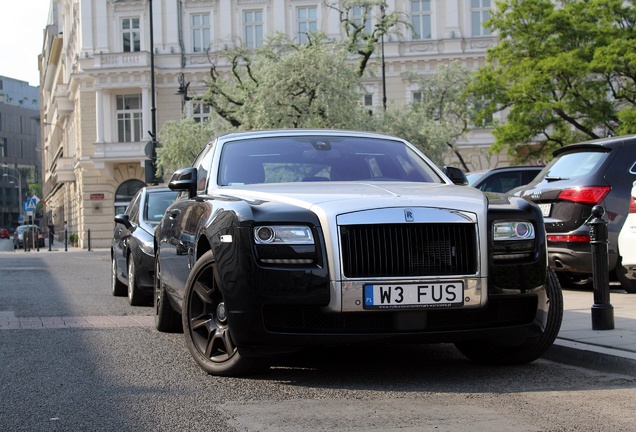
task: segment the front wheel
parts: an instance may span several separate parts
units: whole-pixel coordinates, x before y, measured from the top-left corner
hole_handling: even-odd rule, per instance
[[[136,272],[136,268],[133,256],[130,255],[128,265],[127,288],[128,301],[131,306],[139,306],[145,303],[145,298],[143,294],[139,288],[137,283]]]
[[[472,341],[457,343],[455,345],[461,353],[473,361],[484,364],[495,365],[513,365],[529,363],[540,357],[553,343],[559,333],[563,315],[563,298],[560,283],[553,270],[548,269],[546,288],[547,317],[545,319],[545,326],[540,336],[520,345],[503,344],[497,341]]]
[[[161,266],[159,256],[156,254],[155,263],[154,294],[153,292],[155,315],[155,327],[159,332],[175,333],[179,333],[183,331],[181,316],[173,309],[169,302],[165,288],[161,278]]]
[[[627,278],[627,269],[622,266],[622,260],[618,263],[615,270],[616,276],[621,285],[621,288],[625,290],[628,293],[632,293],[632,294],[636,293],[636,280]]]
[[[117,273],[117,265],[115,257],[113,255],[111,266],[111,291],[113,296],[124,296],[126,293],[126,285],[119,281]]]
[[[192,269],[187,281],[183,309],[183,327],[187,346],[196,363],[209,374],[221,376],[240,376],[257,372],[267,367],[266,360],[262,358],[244,357],[240,352],[240,347],[236,346],[232,338],[229,320],[223,296],[216,282],[213,257],[212,251],[208,251],[198,260]]]

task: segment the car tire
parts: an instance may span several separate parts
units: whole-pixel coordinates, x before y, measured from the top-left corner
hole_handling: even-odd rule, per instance
[[[459,351],[471,360],[477,363],[492,365],[515,365],[529,363],[540,357],[553,343],[559,333],[563,315],[563,298],[560,284],[555,272],[549,268],[546,281],[546,292],[547,296],[545,300],[548,304],[548,313],[545,322],[545,328],[539,337],[520,345],[512,346],[508,344],[502,344],[496,341],[477,341],[463,342],[455,344]]]
[[[267,359],[258,357],[246,357],[241,354],[240,349],[233,341],[229,322],[225,307],[223,295],[216,281],[213,252],[209,251],[200,257],[191,270],[186,286],[183,309],[183,327],[187,345],[190,352],[195,361],[202,369],[210,374],[220,376],[242,376],[262,371],[268,367]]]
[[[182,319],[180,314],[173,309],[168,300],[164,285],[161,280],[160,265],[160,261],[158,256],[156,256],[155,263],[154,293],[153,295],[154,299],[155,317],[155,327],[158,331],[168,333],[179,333],[183,332]]]
[[[114,256],[112,256],[111,275],[111,290],[113,296],[122,296],[126,295],[126,291],[127,289],[126,285],[119,280],[117,274],[117,265],[116,260]]]
[[[136,272],[136,268],[133,257],[129,255],[128,264],[127,287],[127,293],[129,304],[132,306],[139,306],[145,304],[145,298],[143,294],[140,290],[137,284]]]
[[[630,279],[626,276],[627,270],[621,265],[623,264],[619,262],[617,265],[615,270],[616,276],[621,285],[621,288],[625,290],[627,293],[636,294],[636,280]]]

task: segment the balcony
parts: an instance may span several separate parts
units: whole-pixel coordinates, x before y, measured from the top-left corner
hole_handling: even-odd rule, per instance
[[[75,158],[58,158],[56,164],[56,168],[57,182],[73,182],[76,180],[74,171],[75,165]]]
[[[58,116],[65,116],[69,115],[73,110],[73,104],[70,100],[69,96],[68,85],[58,84],[55,88],[53,96],[53,106],[56,111]]]
[[[95,54],[93,59],[94,61],[93,66],[85,65],[90,69],[105,69],[120,68],[143,67],[150,67],[150,53],[145,51],[141,51],[139,52],[107,53],[101,53]]]
[[[103,168],[106,163],[115,163],[136,162],[140,163],[147,159],[144,149],[146,142],[114,142],[110,143],[94,143],[94,154],[92,160],[96,168]]]

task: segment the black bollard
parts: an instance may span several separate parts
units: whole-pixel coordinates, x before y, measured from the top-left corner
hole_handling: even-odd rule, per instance
[[[592,330],[610,330],[615,328],[613,307],[610,303],[609,280],[608,241],[608,222],[603,219],[605,211],[603,207],[598,205],[593,207],[591,216],[586,223],[590,226],[590,241],[593,260],[593,282],[594,304],[591,309],[592,325]]]
[[[65,228],[64,235],[64,248],[65,252],[68,251],[68,232]]]
[[[89,228],[88,231],[88,240],[87,238],[88,244],[88,250],[90,253],[91,249],[91,232]]]

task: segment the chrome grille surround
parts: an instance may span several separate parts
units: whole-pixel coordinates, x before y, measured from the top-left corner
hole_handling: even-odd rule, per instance
[[[337,219],[340,279],[333,288],[341,293],[342,311],[362,311],[363,285],[371,283],[440,283],[444,281],[462,281],[464,285],[464,308],[474,308],[483,306],[482,294],[486,287],[480,268],[481,258],[479,233],[476,215],[468,212],[433,208],[386,208],[339,215]],[[414,218],[404,217],[407,213]],[[367,235],[375,238],[366,240]]]

